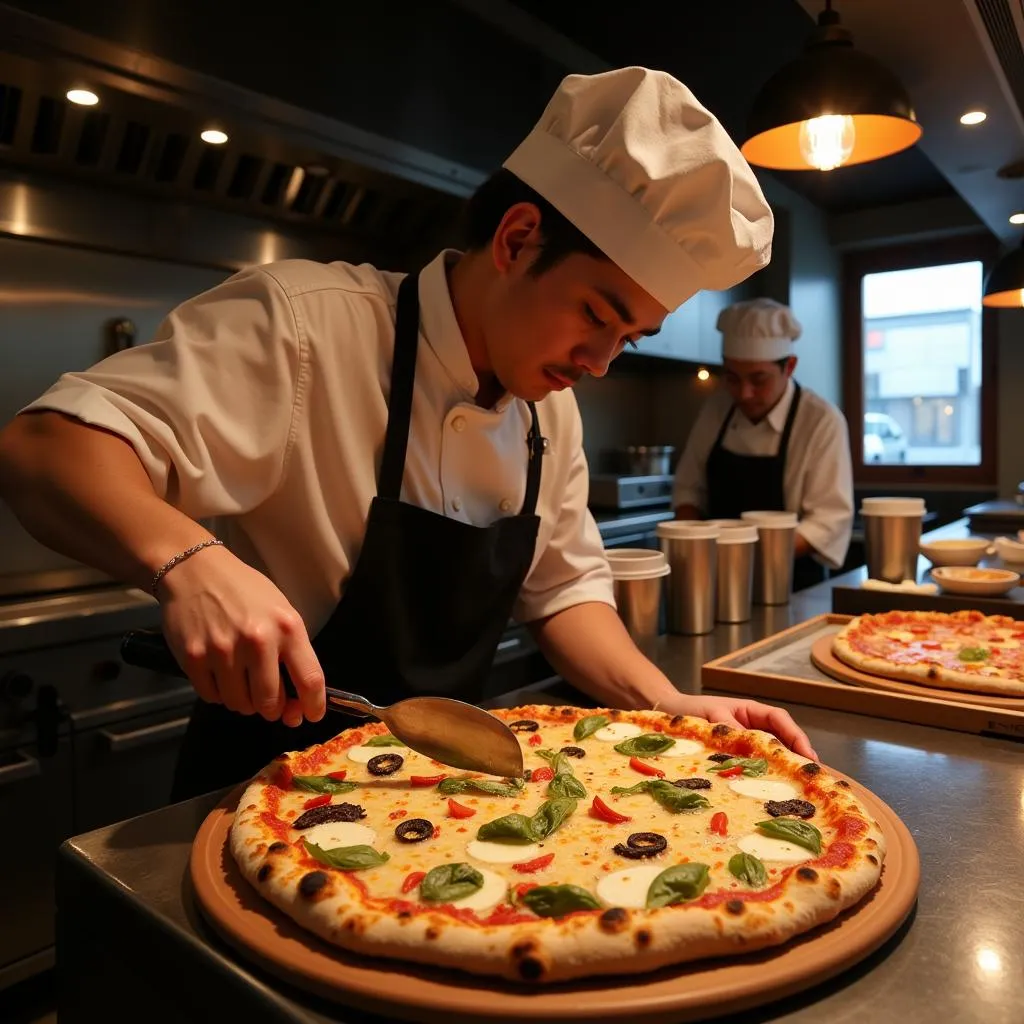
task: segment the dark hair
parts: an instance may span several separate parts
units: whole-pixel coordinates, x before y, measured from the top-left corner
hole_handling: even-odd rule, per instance
[[[462,228],[464,244],[468,251],[480,250],[489,245],[506,212],[513,206],[520,203],[531,203],[539,209],[541,216],[540,230],[542,238],[541,252],[530,268],[530,274],[538,277],[571,254],[580,253],[599,259],[607,258],[601,250],[547,200],[507,169],[502,168],[489,177],[472,195],[465,210]]]

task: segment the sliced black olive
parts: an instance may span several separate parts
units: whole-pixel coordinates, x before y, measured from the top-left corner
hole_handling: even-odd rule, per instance
[[[678,788],[693,790],[699,790],[710,789],[712,784],[709,779],[698,777],[692,777],[690,778],[682,778],[673,780],[672,784]]]
[[[583,748],[576,746],[565,746],[559,750],[568,757],[577,758],[585,758],[586,752]]]
[[[360,805],[345,802],[318,806],[306,811],[292,822],[292,827],[298,829],[305,829],[317,825],[332,822],[354,822],[366,816],[365,810]]]
[[[626,844],[617,844],[613,849],[616,854],[632,859],[641,859],[657,855],[667,848],[667,841],[665,837],[657,833],[649,832],[631,834],[627,839]]]
[[[771,817],[788,816],[794,816],[806,819],[814,816],[816,810],[815,806],[808,801],[797,799],[782,801],[769,801],[765,803],[765,809]]]
[[[720,763],[731,759],[732,755],[727,753],[719,752],[709,756],[707,760]]]
[[[400,769],[404,763],[404,758],[395,752],[373,756],[367,763],[367,768],[370,773],[376,776],[384,776],[392,774]]]
[[[434,831],[434,826],[429,820],[421,818],[406,819],[399,823],[394,830],[396,838],[403,842],[410,843],[419,842],[431,837]]]
[[[517,733],[522,732],[536,732],[540,726],[536,721],[530,720],[519,720],[509,724],[510,730]]]

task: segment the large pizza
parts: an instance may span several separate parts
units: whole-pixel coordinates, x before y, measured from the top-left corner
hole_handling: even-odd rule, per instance
[[[512,780],[457,772],[406,748],[379,723],[348,730],[328,742],[279,758],[252,780],[241,797],[230,831],[230,850],[245,876],[264,898],[326,941],[359,953],[403,959],[535,983],[614,973],[636,973],[700,958],[726,956],[776,945],[831,919],[869,894],[878,881],[885,853],[883,833],[843,780],[792,752],[771,735],[652,711],[583,710],[571,707],[524,706],[496,712],[517,733],[523,747],[526,779]]]
[[[926,684],[936,687],[1024,697],[1024,623],[1002,615],[987,616],[977,611],[940,612],[920,611],[863,615],[850,621],[834,638],[832,649],[837,658],[857,669],[886,678]]]

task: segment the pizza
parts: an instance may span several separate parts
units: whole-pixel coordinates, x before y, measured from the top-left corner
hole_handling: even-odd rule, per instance
[[[458,772],[404,747],[380,722],[344,731],[326,743],[277,758],[248,784],[233,816],[229,847],[244,876],[265,900],[326,941],[354,952],[430,964],[535,984],[613,973],[634,974],[702,958],[728,956],[779,944],[832,919],[872,891],[880,876],[886,847],[882,831],[845,781],[792,752],[771,735],[653,711],[587,710],[533,705],[493,712],[519,736],[527,777],[517,780]]]
[[[987,616],[977,611],[940,612],[922,611],[863,615],[850,621],[835,637],[831,651],[843,662],[862,671],[887,678],[930,685],[936,687],[1024,697],[1024,623],[1002,615]]]

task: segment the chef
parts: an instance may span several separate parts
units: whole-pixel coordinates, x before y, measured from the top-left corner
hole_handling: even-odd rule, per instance
[[[720,313],[717,325],[722,335],[724,389],[711,395],[701,410],[676,469],[673,498],[677,518],[734,519],[749,510],[793,511],[799,516],[795,549],[794,586],[797,590],[824,579],[823,567],[841,567],[849,546],[853,516],[853,488],[849,439],[845,418],[835,406],[793,378],[798,359],[792,350],[803,329],[789,308],[771,299],[760,298],[732,304]]]
[[[632,643],[616,613],[608,564],[587,503],[588,475],[573,384],[587,374],[600,378],[623,349],[657,332],[665,316],[702,288],[728,289],[768,262],[774,221],[754,176],[719,123],[684,86],[665,73],[634,67],[564,80],[534,128],[469,203],[466,251],[444,251],[418,274],[404,276],[361,265],[288,261],[247,269],[171,311],[151,344],[120,352],[84,372],[68,373],[0,433],[0,491],[24,525],[43,543],[155,593],[167,641],[199,694],[176,771],[176,800],[246,778],[283,751],[326,740],[341,728],[325,711],[324,681],[384,704],[419,693],[477,699],[510,616],[530,624],[542,650],[559,673],[603,705],[652,708],[773,731],[800,753],[814,756],[805,736],[784,711],[746,700],[682,694]],[[280,665],[294,681],[298,698],[285,697]]]

